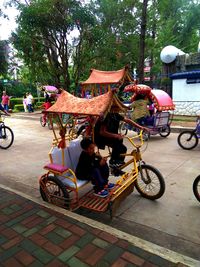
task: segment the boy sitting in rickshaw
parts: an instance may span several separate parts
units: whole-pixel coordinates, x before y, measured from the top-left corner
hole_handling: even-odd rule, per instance
[[[94,186],[94,193],[95,195],[103,198],[108,196],[108,190],[110,190],[114,188],[115,184],[111,183],[108,183],[109,172],[109,168],[107,164],[107,158],[103,157],[99,154],[95,152],[95,145],[92,141],[92,140],[88,138],[84,138],[80,143],[81,147],[83,150],[81,153],[75,173],[76,173],[76,177],[81,180],[82,179],[86,180],[91,181]]]

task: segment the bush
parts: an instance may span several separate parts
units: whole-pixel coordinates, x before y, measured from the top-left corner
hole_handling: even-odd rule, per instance
[[[18,104],[14,105],[14,111],[19,112],[20,111],[24,111],[24,107],[23,104]]]
[[[10,106],[8,106],[12,109],[13,109],[15,105],[20,104],[22,104],[23,107],[23,102],[22,98],[11,98],[10,101]]]
[[[39,101],[35,103],[34,106],[36,108],[40,108],[41,110],[41,107],[44,102],[39,102]]]
[[[14,105],[23,104],[23,98],[11,98],[10,101],[10,106],[8,106],[12,109],[16,106]],[[39,104],[40,103],[46,99],[43,97],[37,98],[39,97],[34,97],[34,105],[38,105],[37,104],[39,100]]]

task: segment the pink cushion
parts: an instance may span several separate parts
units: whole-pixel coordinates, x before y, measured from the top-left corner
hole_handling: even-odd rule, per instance
[[[62,173],[66,171],[67,169],[68,171],[68,168],[64,166],[56,164],[51,163],[46,165],[45,164],[44,168],[47,169],[55,171]]]

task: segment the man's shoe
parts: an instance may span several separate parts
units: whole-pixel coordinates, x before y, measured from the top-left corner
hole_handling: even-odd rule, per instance
[[[109,194],[107,190],[105,189],[99,192],[93,194],[97,196],[103,198],[104,198],[108,196]]]
[[[124,164],[126,163],[122,160],[110,160],[109,162],[109,166],[112,168],[119,167]]]

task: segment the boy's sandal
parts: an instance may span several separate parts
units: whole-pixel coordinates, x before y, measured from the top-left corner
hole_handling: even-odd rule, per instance
[[[95,193],[93,194],[99,197],[102,197],[103,198],[108,196],[109,195],[108,191],[104,189],[104,190],[101,191],[97,193]]]

